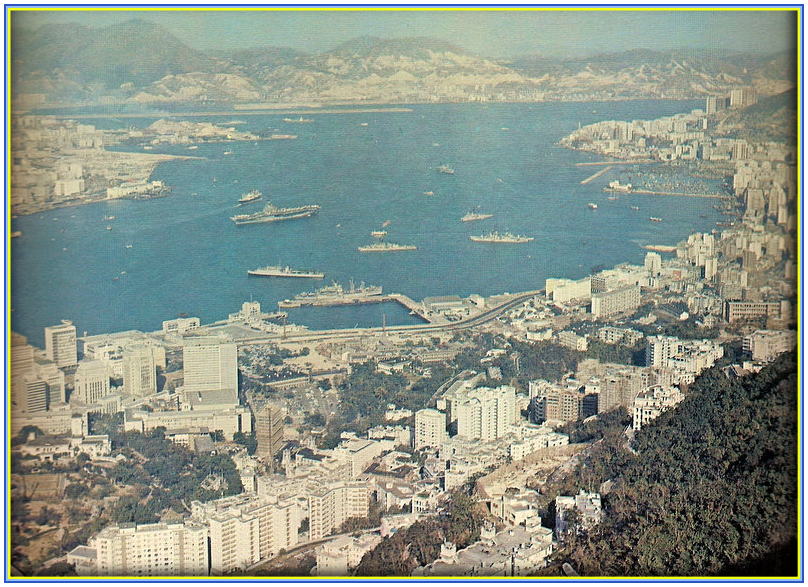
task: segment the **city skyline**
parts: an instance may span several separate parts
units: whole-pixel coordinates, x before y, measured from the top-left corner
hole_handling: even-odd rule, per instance
[[[356,37],[371,36],[383,38],[428,37],[444,40],[475,54],[500,59],[536,54],[549,57],[577,57],[642,49],[668,51],[687,48],[709,52],[744,52],[768,54],[794,50],[795,26],[792,10],[658,10],[653,7],[612,11],[595,7],[568,7],[561,10],[523,7],[510,9],[466,7],[416,10],[383,6],[376,8],[305,10],[293,8],[260,10],[247,7],[235,9],[164,10],[114,10],[58,11],[15,9],[11,11],[11,29],[20,33],[47,24],[79,23],[94,29],[137,19],[160,24],[193,49],[208,51],[233,51],[266,47],[287,47],[306,53],[323,53]]]

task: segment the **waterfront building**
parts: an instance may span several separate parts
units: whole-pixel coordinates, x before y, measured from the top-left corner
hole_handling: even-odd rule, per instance
[[[75,381],[74,390],[70,398],[71,402],[75,400],[86,405],[95,403],[110,394],[110,375],[107,365],[102,361],[95,360],[83,362],[79,364],[75,374]]]
[[[255,456],[258,458],[271,461],[280,449],[283,437],[283,421],[284,417],[282,409],[271,404],[267,404],[255,414],[255,426],[257,446]]]
[[[438,448],[442,442],[449,438],[446,428],[446,414],[437,410],[427,408],[420,410],[415,413],[415,424],[414,447],[416,450],[426,447],[431,447]]]
[[[200,328],[200,318],[193,317],[189,318],[179,318],[161,322],[163,334],[169,335],[173,334],[178,335],[182,335]]]
[[[225,390],[238,390],[238,379],[237,348],[235,343],[223,342],[216,337],[200,336],[190,336],[183,339],[183,367],[184,387],[187,392],[203,392]]]
[[[545,294],[548,299],[554,302],[567,302],[573,300],[585,301],[591,299],[592,293],[591,278],[587,277],[579,280],[575,280],[551,278],[546,280]]]
[[[63,320],[60,325],[46,327],[44,330],[45,344],[45,350],[47,358],[55,363],[59,368],[76,366],[78,362],[77,353],[76,328],[71,321]]]
[[[97,558],[98,576],[208,576],[209,559],[208,554],[208,530],[203,526],[193,523],[157,523],[144,525],[124,524],[108,527],[101,531],[94,541]]]
[[[640,292],[640,286],[632,285],[598,293],[592,295],[592,306],[591,313],[597,319],[608,317],[620,313],[632,311],[639,307],[641,299]]]
[[[677,405],[684,397],[679,388],[672,386],[654,385],[638,395],[633,404],[633,430],[639,430],[644,425],[656,418],[664,411]]]
[[[754,361],[771,361],[779,354],[790,351],[797,345],[797,333],[794,331],[783,331],[759,330],[743,338],[743,349]]]

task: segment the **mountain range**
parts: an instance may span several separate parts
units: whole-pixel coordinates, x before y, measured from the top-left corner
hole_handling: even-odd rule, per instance
[[[728,93],[733,87],[754,86],[760,95],[775,95],[795,87],[796,64],[789,54],[765,55],[689,51],[663,52],[641,50],[573,59],[549,59],[534,55],[507,60],[488,59],[441,40],[420,37],[387,39],[361,36],[323,53],[309,54],[283,47],[268,47],[229,52],[203,52],[189,47],[160,25],[139,19],[102,28],[91,28],[81,25],[48,25],[11,36],[11,92],[19,107],[33,104],[70,105],[106,103],[154,105],[177,103],[223,104],[268,103],[299,104],[378,102],[493,101],[500,100],[523,101],[652,98],[697,98]]]

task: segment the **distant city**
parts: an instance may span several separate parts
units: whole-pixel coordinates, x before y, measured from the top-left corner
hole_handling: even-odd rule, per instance
[[[209,61],[147,22],[115,25],[161,39],[154,52],[191,69],[149,79],[134,76],[125,59],[115,83],[53,66],[25,83],[13,72],[10,136],[10,247],[35,246],[12,222],[44,211],[116,201],[173,198],[181,186],[153,177],[159,166],[200,161],[207,146],[236,161],[235,145],[309,146],[303,130],[328,108],[378,115],[409,113],[413,104],[474,103],[483,119],[488,104],[698,97],[704,106],[669,116],[639,120],[604,120],[598,114],[559,140],[558,147],[590,157],[577,164],[593,201],[579,205],[581,215],[597,215],[618,202],[635,223],[665,226],[665,214],[646,211],[642,198],[663,198],[670,210],[687,201],[710,202],[715,228],[681,234],[676,244],[646,243],[642,263],[592,267],[583,279],[574,267],[514,293],[505,282],[497,295],[408,295],[363,282],[326,285],[319,268],[279,264],[248,269],[251,280],[305,284],[270,310],[252,299],[213,321],[166,312],[161,328],[87,334],[72,316],[44,328],[44,349],[13,330],[8,341],[9,410],[10,576],[61,577],[412,577],[798,576],[797,538],[797,390],[799,189],[795,70],[784,60],[747,56],[745,62],[668,59],[558,65],[550,73],[484,60],[437,41],[372,40],[323,55],[241,54]],[[268,194],[238,187],[222,220],[236,232],[245,224],[310,222],[323,214],[316,196],[289,209],[271,204]],[[291,321],[289,310],[314,307],[328,312],[380,303],[400,305],[415,323],[316,329]],[[491,230],[488,221],[511,213],[482,206],[450,221],[471,229],[467,245],[505,250],[530,246],[539,234]],[[388,240],[389,219],[350,248],[358,256],[389,259],[422,253],[425,246]],[[14,44],[19,72],[41,64],[49,46],[43,31]],[[241,130],[237,118],[271,111],[287,117],[284,129]],[[430,174],[451,181],[464,172],[437,160]],[[235,117],[227,123],[209,122],[210,111]],[[107,231],[117,230],[114,215],[103,216]],[[17,279],[47,268],[26,265]],[[127,117],[156,121],[128,125]],[[416,197],[436,198],[431,188]]]

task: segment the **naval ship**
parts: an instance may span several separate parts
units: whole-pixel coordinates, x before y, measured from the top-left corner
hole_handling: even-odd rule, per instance
[[[363,303],[374,301],[382,301],[382,286],[366,286],[363,281],[358,288],[351,279],[349,289],[335,282],[330,286],[326,286],[313,292],[304,292],[297,295],[292,299],[288,299],[278,302],[279,308],[295,308],[303,306],[320,306],[343,305]]]
[[[288,266],[283,267],[279,266],[269,266],[252,270],[248,270],[248,274],[257,276],[276,277],[312,278],[323,278],[325,274],[316,271],[296,270]]]
[[[470,236],[470,239],[475,242],[498,243],[526,243],[534,240],[534,237],[530,237],[519,235],[515,235],[509,232],[506,232],[501,234],[496,231],[492,231],[486,235],[476,236]]]
[[[262,211],[251,214],[245,214],[233,216],[230,218],[238,225],[269,222],[306,217],[310,217],[320,210],[320,205],[308,205],[291,208],[277,208],[269,202]]]
[[[403,245],[387,242],[378,242],[372,244],[358,247],[359,252],[382,252],[403,251],[416,250],[418,246],[412,245]]]

